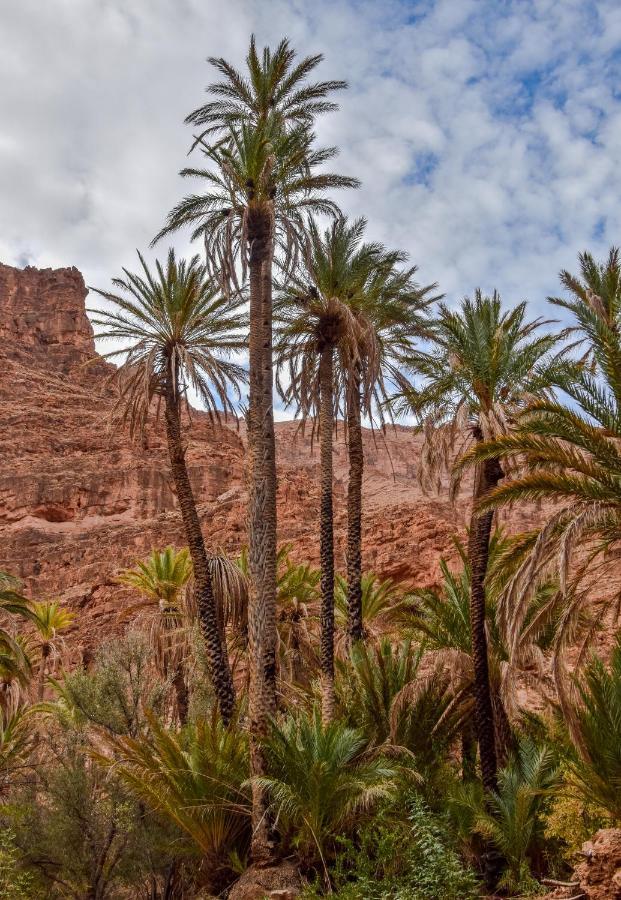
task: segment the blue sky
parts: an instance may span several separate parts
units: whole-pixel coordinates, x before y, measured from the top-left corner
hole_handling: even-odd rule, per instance
[[[536,314],[544,311],[546,294],[557,291],[559,269],[576,267],[577,252],[588,247],[598,256],[621,239],[621,5],[615,0],[466,0],[370,3],[359,0],[133,0],[24,0],[3,5],[0,109],[0,260],[8,263],[80,267],[88,283],[104,288],[123,265],[134,265],[133,248],[145,248],[186,187],[175,173],[185,164],[190,135],[181,120],[201,101],[211,76],[205,57],[220,54],[241,65],[250,33],[255,30],[260,43],[274,43],[286,33],[301,53],[324,52],[323,76],[348,79],[351,88],[340,96],[341,110],[318,123],[319,141],[340,146],[339,169],[363,180],[362,190],[340,196],[347,214],[368,216],[370,236],[407,250],[425,282],[438,281],[452,303],[478,286],[489,292],[496,286],[508,303],[528,298]],[[183,234],[175,242],[181,252],[190,250]]]

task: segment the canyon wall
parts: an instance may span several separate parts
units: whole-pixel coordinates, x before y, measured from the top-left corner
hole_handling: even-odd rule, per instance
[[[60,597],[78,612],[76,646],[93,646],[118,625],[118,615],[128,596],[113,580],[117,571],[153,548],[183,542],[181,523],[169,474],[164,434],[158,424],[151,427],[142,441],[131,443],[126,432],[109,427],[114,394],[109,378],[115,370],[96,353],[93,330],[85,311],[86,287],[77,269],[20,270],[0,264],[0,568],[22,577],[28,592],[42,598]],[[364,567],[409,584],[428,585],[436,579],[439,555],[452,552],[451,534],[463,528],[469,504],[449,505],[445,491],[438,496],[425,496],[418,485],[416,469],[421,440],[410,429],[400,427],[376,434],[365,432],[364,527]],[[233,423],[215,428],[203,414],[195,411],[189,431],[187,458],[208,548],[236,553],[245,542],[244,428]],[[303,434],[295,421],[277,424],[279,540],[292,543],[296,557],[318,563],[319,461],[317,444],[312,446],[309,428]],[[336,566],[344,570],[347,472],[347,456],[342,431],[335,442]],[[517,526],[529,525],[529,516],[521,513]]]

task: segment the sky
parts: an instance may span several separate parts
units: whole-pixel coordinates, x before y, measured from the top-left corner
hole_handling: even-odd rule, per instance
[[[362,180],[362,189],[338,194],[344,213],[368,217],[368,236],[409,252],[423,283],[437,282],[451,304],[480,287],[487,293],[496,287],[507,304],[529,299],[533,315],[546,313],[546,295],[557,292],[560,268],[576,269],[577,252],[588,248],[599,257],[621,238],[621,4],[616,0],[441,0],[367,2],[355,0],[88,0],[0,0],[0,261],[17,266],[78,266],[88,284],[105,289],[124,266],[136,266],[135,249],[145,250],[170,209],[190,187],[176,173],[185,165],[192,134],[182,119],[205,99],[204,87],[214,78],[205,58],[216,54],[242,67],[251,32],[262,46],[288,36],[300,54],[324,53],[319,77],[347,79],[350,89],[339,94],[340,110],[321,119],[317,128],[319,143],[337,144],[341,153],[332,168]],[[173,241],[180,253],[196,252],[182,233]]]

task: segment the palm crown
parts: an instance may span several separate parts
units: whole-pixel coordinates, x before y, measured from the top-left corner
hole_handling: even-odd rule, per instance
[[[337,154],[335,148],[314,148],[314,135],[306,128],[299,127],[289,131],[280,130],[270,121],[256,128],[245,124],[229,128],[226,141],[214,147],[201,146],[205,168],[187,167],[179,173],[184,177],[201,179],[204,192],[187,196],[170,212],[166,225],[156,236],[154,242],[184,226],[192,226],[191,239],[204,239],[209,266],[220,274],[223,286],[233,284],[238,288],[235,263],[240,263],[244,277],[253,243],[266,239],[258,233],[257,220],[264,215],[271,221],[276,245],[281,250],[287,271],[303,244],[307,214],[338,215],[338,206],[327,194],[333,189],[359,186],[358,180],[324,171],[323,166]]]
[[[246,378],[243,367],[226,357],[243,350],[245,345],[242,331],[245,321],[239,302],[222,299],[197,256],[188,261],[177,261],[171,248],[165,268],[158,260],[153,274],[139,253],[143,274],[135,274],[124,268],[125,278],[112,281],[119,293],[92,289],[113,305],[111,310],[92,310],[94,323],[102,327],[99,338],[121,341],[124,346],[107,354],[107,358],[125,357],[120,372],[120,405],[124,419],[133,431],[144,428],[153,398],[164,393],[167,380],[171,378],[176,397],[184,397],[189,386],[196,391],[210,415],[234,410],[234,399],[240,397],[239,384]]]
[[[458,311],[451,310],[444,304],[440,304],[438,317],[428,326],[427,336],[431,345],[429,349],[418,349],[408,355],[408,365],[422,380],[421,387],[408,387],[394,399],[397,411],[411,413],[423,427],[427,438],[422,459],[421,474],[425,477],[438,477],[442,466],[466,449],[475,432],[486,438],[506,432],[510,423],[535,395],[549,396],[557,384],[566,380],[566,368],[553,352],[561,337],[539,331],[547,322],[541,318],[526,322],[526,302],[504,311],[498,292],[487,298],[477,289],[474,299],[465,298]]]
[[[286,39],[282,40],[273,53],[267,46],[259,56],[253,34],[246,60],[247,74],[238,71],[223,58],[210,57],[207,61],[218,70],[223,80],[208,86],[206,92],[216,98],[187,115],[185,122],[202,129],[196,138],[196,142],[234,126],[250,123],[257,124],[270,116],[282,126],[310,125],[317,115],[337,109],[337,105],[326,99],[329,92],[347,87],[346,82],[331,80],[308,84],[306,79],[324,58],[320,54],[306,57],[296,63],[296,54]]]

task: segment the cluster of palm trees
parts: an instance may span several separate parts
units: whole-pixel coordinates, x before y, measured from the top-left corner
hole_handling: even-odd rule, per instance
[[[185,459],[184,411],[193,390],[212,419],[236,413],[243,383],[248,380],[248,605],[243,627],[247,636],[249,757],[253,782],[253,860],[270,859],[273,837],[267,802],[265,740],[277,706],[279,639],[277,624],[278,571],[274,389],[302,420],[311,419],[319,435],[321,467],[320,554],[322,720],[329,724],[335,713],[335,596],[339,589],[334,562],[332,440],[337,419],[343,419],[350,461],[347,510],[346,634],[351,653],[364,638],[361,536],[363,456],[362,423],[365,417],[380,425],[403,413],[413,417],[426,436],[418,470],[426,485],[439,484],[442,470],[451,469],[455,492],[465,467],[474,466],[473,506],[466,557],[475,731],[483,784],[488,795],[496,794],[504,708],[490,668],[488,571],[494,509],[503,504],[550,497],[560,502],[545,526],[505,547],[495,604],[512,640],[508,658],[521,648],[530,599],[560,559],[559,588],[545,594],[538,616],[561,615],[556,634],[557,683],[562,686],[563,652],[581,625],[593,562],[615,551],[619,533],[621,405],[621,271],[616,250],[602,267],[584,253],[581,279],[562,273],[572,300],[554,300],[573,314],[575,326],[559,333],[545,319],[528,320],[525,303],[506,311],[497,292],[489,298],[478,291],[454,310],[441,300],[435,284],[420,286],[405,254],[365,240],[365,220],[345,220],[330,193],[359,185],[355,179],[325,171],[337,150],[317,147],[313,126],[317,116],[336,108],[329,96],[346,83],[309,81],[321,57],[297,58],[287,41],[259,53],[252,39],[244,73],[222,59],[212,59],[220,80],[208,87],[209,101],[187,117],[202,164],[180,172],[201,186],[172,209],[155,242],[182,228],[204,244],[204,259],[177,260],[173,251],[152,271],[141,255],[138,274],[125,269],[111,291],[96,290],[110,306],[91,312],[102,337],[123,343],[109,355],[123,360],[118,372],[120,418],[136,433],[163,404],[170,463],[193,572],[193,595],[220,714],[225,727],[237,716],[236,686],[227,650],[222,591],[216,588],[213,557],[207,552]],[[589,555],[576,561],[573,549],[591,540]]]
[[[182,228],[204,244],[204,256],[179,261],[172,249],[164,262],[124,271],[111,290],[95,290],[106,302],[91,314],[100,338],[115,340],[118,422],[137,435],[163,410],[169,459],[188,549],[165,548],[117,579],[143,596],[124,614],[148,616],[155,668],[174,688],[177,722],[188,723],[195,643],[187,623],[197,621],[220,720],[196,731],[189,753],[197,768],[231,766],[240,792],[246,766],[250,767],[251,858],[263,864],[275,856],[274,798],[296,823],[301,844],[319,846],[322,815],[352,814],[373,792],[379,797],[395,774],[381,759],[366,760],[361,746],[404,748],[431,769],[435,747],[460,737],[465,779],[479,766],[486,799],[486,834],[497,837],[512,770],[504,767],[516,754],[514,684],[550,650],[559,700],[577,746],[573,767],[579,780],[584,759],[593,758],[605,693],[615,716],[615,675],[591,666],[589,691],[577,692],[563,661],[567,647],[578,644],[582,662],[598,624],[614,615],[619,593],[602,591],[596,575],[616,557],[621,529],[621,266],[616,249],[602,265],[583,253],[580,278],[561,273],[570,299],[552,298],[574,321],[563,331],[541,318],[529,321],[525,302],[507,310],[498,295],[476,294],[452,309],[432,284],[420,286],[405,254],[365,239],[366,220],[346,220],[332,198],[333,190],[358,187],[357,180],[325,171],[337,150],[317,147],[313,128],[316,117],[337,107],[330,98],[345,82],[311,80],[321,56],[298,59],[287,41],[259,53],[252,38],[243,73],[222,59],[210,59],[220,78],[208,88],[208,102],[188,116],[201,165],[181,171],[201,187],[174,207],[154,242]],[[448,471],[454,496],[467,469],[473,471],[472,513],[459,575],[442,563],[438,589],[404,594],[362,572],[363,420],[382,427],[405,414],[425,434],[417,472],[426,489],[440,488]],[[236,562],[207,550],[185,457],[189,398],[196,395],[216,429],[226,416],[236,417],[248,382],[248,546]],[[277,540],[274,390],[302,423],[309,422],[320,444],[320,571],[294,564]],[[138,784],[137,771],[159,773],[160,799],[179,826],[212,852],[223,823],[193,816],[178,798],[203,796],[191,766],[182,785],[162,763],[183,754],[175,737],[153,721],[151,746],[132,736],[115,739],[115,753],[125,759],[127,781]],[[72,624],[62,607],[25,601],[14,582],[1,583],[0,603],[7,614],[21,616],[39,637],[36,699],[41,700],[58,636]],[[336,573],[334,553],[333,434],[342,420],[349,454],[346,574]],[[350,799],[324,793],[315,823],[303,817],[304,765],[315,752],[318,771],[341,740],[348,769],[329,776]],[[538,529],[510,538],[493,532],[495,510],[507,503],[552,499],[553,511]],[[274,732],[273,724],[287,686],[309,689],[318,670],[321,711]],[[0,631],[0,668],[16,692],[31,679],[30,656],[12,633]],[[402,625],[438,660],[431,676],[417,678],[421,655],[399,639]],[[549,759],[533,751],[532,783],[543,784],[550,773]],[[489,852],[486,866],[490,885],[498,879],[498,858]],[[299,794],[275,775],[280,765],[294,774]],[[245,808],[234,821],[234,833],[247,833]],[[618,729],[611,719],[603,738],[612,748]],[[344,734],[339,719],[346,710],[353,730]]]

